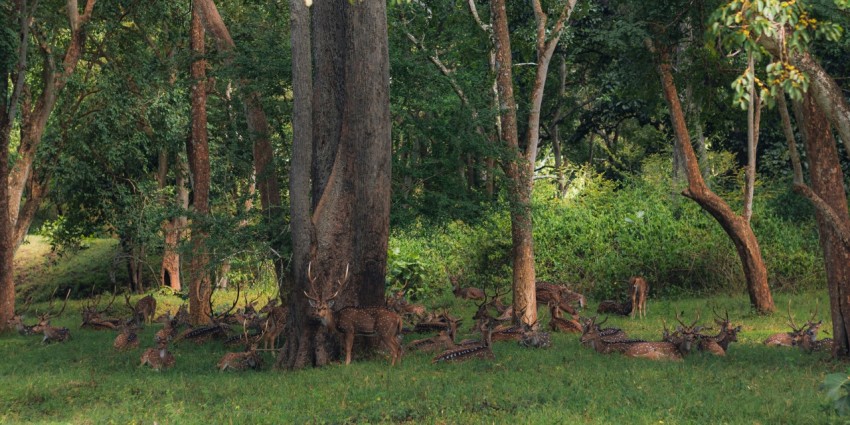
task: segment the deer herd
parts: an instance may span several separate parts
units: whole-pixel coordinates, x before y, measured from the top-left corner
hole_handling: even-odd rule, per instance
[[[403,290],[387,297],[385,306],[345,306],[333,308],[349,279],[349,266],[340,279],[317,284],[318,278],[312,274],[312,262],[307,269],[307,317],[312,326],[337,336],[340,355],[346,365],[351,364],[356,337],[369,337],[389,352],[390,365],[400,364],[404,351],[419,351],[433,354],[432,363],[457,362],[472,359],[494,359],[493,342],[514,341],[525,347],[545,348],[551,346],[550,334],[537,323],[530,325],[514,325],[513,308],[502,301],[504,295],[497,292],[492,296],[482,289],[462,286],[460,275],[449,275],[453,294],[458,298],[475,302],[477,306],[471,330],[481,335],[476,339],[457,340],[463,319],[452,316],[446,309],[430,313],[423,305],[407,302]],[[262,368],[263,362],[262,351],[276,352],[289,315],[288,308],[270,298],[263,308],[257,309],[257,299],[249,301],[246,296],[243,308],[237,309],[241,288],[237,287],[236,299],[227,311],[211,314],[208,324],[191,327],[185,303],[174,314],[169,310],[156,318],[157,300],[149,294],[132,305],[129,294],[124,296],[128,313],[122,317],[109,317],[116,295],[101,309],[99,295],[81,308],[82,329],[117,332],[112,349],[122,352],[138,349],[143,341],[138,334],[145,326],[157,323],[163,326],[155,333],[153,343],[140,357],[140,366],[146,365],[158,371],[172,367],[176,361],[170,345],[191,341],[198,344],[215,339],[227,346],[243,346],[244,350],[226,353],[217,363],[218,370],[241,370]],[[733,326],[727,312],[722,316],[714,311],[717,333],[708,333],[711,328],[699,324],[700,314],[688,325],[679,313],[674,316],[678,326],[671,330],[664,319],[660,341],[650,341],[629,337],[623,329],[603,326],[609,318],[583,317],[578,314],[586,305],[585,297],[565,286],[538,280],[536,287],[536,304],[549,310],[548,329],[552,332],[577,334],[581,344],[601,354],[620,353],[626,357],[679,361],[693,352],[705,352],[719,356],[725,356],[731,342],[735,342],[742,326]],[[50,321],[64,313],[70,293],[68,289],[61,308],[54,310],[52,295],[47,312],[36,312],[39,321],[33,325],[24,324],[24,316],[29,310],[32,299],[27,299],[21,312],[16,312],[8,324],[22,335],[43,335],[42,344],[71,340],[70,329],[51,326]],[[773,334],[764,341],[764,345],[796,347],[808,352],[832,349],[832,339],[816,339],[822,321],[816,321],[817,309],[805,324],[797,326],[793,318],[789,301],[788,316],[791,332]],[[629,281],[625,300],[603,300],[596,313],[646,318],[649,285],[642,276],[634,276]],[[402,344],[405,335],[411,333],[435,335]]]

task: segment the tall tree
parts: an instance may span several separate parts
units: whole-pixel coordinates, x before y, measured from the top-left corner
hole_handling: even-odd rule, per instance
[[[2,52],[6,57],[1,61],[0,104],[0,179],[8,183],[0,186],[0,329],[5,329],[9,318],[14,314],[15,292],[13,277],[13,260],[15,252],[22,242],[46,191],[46,184],[32,168],[46,128],[59,96],[76,69],[82,55],[87,37],[86,29],[92,16],[96,0],[87,0],[81,14],[77,0],[68,0],[65,9],[69,27],[68,39],[60,66],[55,63],[53,47],[43,34],[30,34],[30,28],[34,25],[37,2],[30,3],[25,0],[14,0],[11,17],[16,21],[6,28],[15,28],[18,48],[16,52]],[[36,89],[27,77],[29,69],[28,52],[31,38],[35,40],[43,56],[41,79],[41,91],[33,103],[29,97]],[[17,118],[20,111],[20,139],[15,160],[10,163],[9,154],[13,124]],[[18,61],[8,60],[16,56]],[[25,202],[24,194],[29,189]]]
[[[209,198],[210,190],[210,170],[206,107],[207,93],[206,68],[204,30],[201,19],[201,3],[195,0],[192,9],[192,16],[190,32],[190,44],[192,55],[191,70],[191,127],[190,136],[187,140],[187,155],[192,182],[192,209],[194,214],[191,231],[192,247],[190,269],[190,285],[189,289],[190,319],[193,324],[208,323],[211,319],[210,300],[212,293],[207,242],[208,237],[205,220],[210,212]]]
[[[511,205],[512,254],[513,264],[513,304],[515,321],[529,325],[536,325],[537,319],[533,238],[533,227],[531,209],[531,194],[533,187],[533,177],[539,140],[540,114],[548,68],[567,21],[575,7],[576,0],[570,0],[565,3],[553,28],[547,28],[547,17],[539,0],[532,1],[536,27],[536,53],[537,59],[536,72],[530,99],[530,109],[524,150],[520,147],[517,124],[517,109],[513,91],[512,54],[505,0],[490,0],[496,56],[495,58],[501,117],[501,137],[509,156],[503,159],[502,167],[508,179],[509,200]]]
[[[669,46],[657,45],[655,41],[648,38],[644,41],[648,49],[657,59],[657,72],[660,78],[664,97],[668,105],[671,120],[677,143],[684,154],[688,184],[682,194],[696,202],[716,219],[733,241],[743,265],[751,304],[760,313],[769,313],[775,310],[767,279],[767,272],[758,242],[748,220],[736,214],[725,201],[708,188],[702,177],[698,162],[692,146],[685,119],[673,77]]]
[[[291,321],[279,364],[289,368],[324,365],[335,357],[334,339],[307,318],[307,301],[303,294],[308,288],[307,279],[301,272],[307,269],[303,242],[309,239],[313,273],[319,286],[316,290],[331,293],[332,287],[350,268],[350,280],[335,301],[335,309],[351,306],[371,306],[384,304],[386,261],[389,227],[391,160],[389,97],[389,65],[386,2],[318,2],[312,5],[312,35],[315,70],[313,84],[312,111],[322,111],[322,119],[312,119],[312,202],[305,206],[302,192],[292,208],[300,208],[298,222],[293,221],[292,232],[299,264],[292,264],[297,276],[290,301]],[[304,10],[293,5],[293,20],[298,26],[293,28],[293,46],[304,39]],[[294,77],[300,89],[306,89],[302,75]],[[294,170],[304,184],[302,162]],[[303,62],[298,62],[294,72],[308,71]],[[305,59],[305,51],[296,51],[297,62]],[[295,129],[301,140],[299,148],[304,149],[302,129]],[[310,225],[303,227],[305,216],[310,216]],[[308,121],[301,117],[296,122],[303,125]],[[311,225],[316,236],[310,239]]]

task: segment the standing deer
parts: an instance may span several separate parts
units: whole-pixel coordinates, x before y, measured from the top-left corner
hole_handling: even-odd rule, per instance
[[[399,339],[402,327],[402,320],[399,315],[383,307],[345,307],[337,311],[332,310],[334,300],[341,292],[348,280],[350,267],[346,267],[345,275],[338,282],[337,290],[329,297],[324,297],[323,293],[316,288],[315,281],[318,279],[311,276],[311,263],[309,263],[307,276],[310,284],[310,290],[314,295],[304,291],[311,308],[309,315],[317,319],[328,329],[342,334],[345,353],[345,365],[350,364],[355,335],[372,336],[377,336],[390,351],[392,365],[401,360],[402,348]]]
[[[156,310],[156,300],[152,295],[148,295],[142,298],[136,303],[135,307],[130,304],[130,295],[125,293],[125,300],[133,315],[132,320],[136,323],[140,325],[143,321],[146,325],[152,323]]]
[[[646,301],[649,288],[647,281],[641,276],[635,276],[629,279],[629,290],[632,307],[631,316],[634,319],[636,312],[640,318],[644,318],[646,313]]]

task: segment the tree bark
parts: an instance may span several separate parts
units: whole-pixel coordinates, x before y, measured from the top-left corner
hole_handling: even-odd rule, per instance
[[[647,47],[657,58],[657,71],[660,78],[664,96],[670,110],[670,115],[677,142],[685,155],[688,186],[683,192],[684,196],[692,199],[715,218],[732,240],[740,257],[747,282],[747,288],[751,303],[758,313],[765,314],[773,312],[775,308],[767,281],[767,273],[757,240],[748,222],[743,218],[735,214],[726,202],[709,189],[703,180],[695,154],[691,144],[683,111],[681,107],[673,78],[669,52],[664,46],[655,46],[652,40],[646,39],[645,43]]]
[[[850,215],[848,209],[842,171],[836,145],[829,122],[817,103],[814,95],[806,93],[803,100],[802,111],[804,117],[802,131],[808,160],[813,191],[828,204],[830,209],[835,212],[844,227],[850,226]],[[850,296],[850,249],[844,244],[821,208],[817,208],[816,212],[821,246],[824,257],[833,326],[834,356],[843,359],[850,357]]]
[[[746,170],[745,191],[744,195],[742,216],[749,225],[751,220],[753,203],[756,171],[756,157],[758,141],[760,119],[761,103],[755,87],[755,77],[754,58],[751,53],[748,62],[748,70],[753,76],[750,82],[749,89],[749,96],[747,122],[748,122],[747,141],[748,164]]]
[[[190,35],[190,45],[193,56],[190,72],[192,81],[191,92],[191,136],[188,141],[187,154],[192,181],[192,205],[194,214],[192,222],[189,300],[190,320],[195,325],[209,323],[211,319],[210,299],[212,294],[210,273],[208,269],[209,259],[207,244],[208,235],[205,221],[209,212],[210,171],[206,107],[207,90],[205,50],[204,31],[201,21],[199,2],[195,1],[193,6]]]
[[[312,7],[312,36],[315,65],[312,111],[322,111],[322,120],[313,119],[312,204],[311,224],[315,230],[315,239],[311,242],[312,272],[317,279],[319,292],[336,290],[333,286],[349,266],[349,281],[335,301],[335,307],[384,305],[386,259],[389,227],[391,149],[389,101],[389,62],[385,2],[317,2]],[[336,357],[334,338],[324,330],[310,323],[306,315],[306,300],[303,294],[308,284],[303,276],[295,281],[290,304],[294,326],[288,327],[281,365],[288,368],[324,365]],[[293,6],[293,36],[303,41],[304,10]],[[298,256],[304,259],[303,243],[310,230],[292,228],[299,248]],[[298,62],[293,72],[304,73],[304,62]],[[303,273],[307,264],[294,264],[293,269]],[[305,61],[305,51],[295,51],[293,56]],[[303,184],[304,170],[296,167],[297,173]],[[303,214],[304,193],[298,199]],[[305,88],[301,79],[298,86]]]

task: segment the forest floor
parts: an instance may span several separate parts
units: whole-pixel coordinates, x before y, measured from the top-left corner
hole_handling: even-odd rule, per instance
[[[656,340],[661,337],[662,319],[675,324],[675,313],[684,311],[684,322],[692,322],[700,310],[702,323],[713,326],[711,310],[727,311],[733,324],[744,327],[724,358],[697,353],[680,362],[657,362],[596,353],[580,344],[577,335],[553,334],[553,347],[545,350],[526,349],[511,341],[494,344],[495,361],[474,360],[457,364],[431,364],[431,354],[407,352],[400,366],[390,367],[385,356],[357,359],[349,366],[334,364],[324,368],[295,371],[274,370],[272,353],[265,353],[265,367],[259,371],[218,373],[215,364],[228,349],[218,341],[202,345],[183,343],[172,346],[177,366],[161,373],[138,365],[142,351],[153,344],[153,335],[161,325],[148,325],[141,335],[140,349],[117,353],[112,347],[115,332],[80,329],[79,311],[86,300],[72,300],[63,316],[53,324],[70,327],[73,338],[65,344],[42,345],[40,336],[0,335],[0,423],[156,423],[160,424],[265,423],[490,423],[549,424],[578,423],[601,424],[782,424],[842,423],[819,387],[828,373],[846,370],[849,365],[833,361],[824,353],[807,354],[795,349],[770,348],[760,344],[769,334],[788,331],[786,308],[790,299],[796,322],[805,322],[818,307],[820,318],[828,318],[826,293],[774,294],[779,311],[770,317],[755,315],[745,295],[649,300],[646,320],[612,317],[606,325],[621,327],[634,337]],[[447,308],[464,319],[463,333],[469,333],[474,303],[443,296],[425,303],[431,308]],[[182,301],[176,296],[156,293],[160,313],[175,308]],[[223,305],[236,291],[220,292],[216,304]],[[548,324],[548,313],[541,308],[541,323]],[[33,271],[30,280],[49,270]],[[421,336],[407,335],[406,342]],[[832,329],[828,322],[821,329]]]

